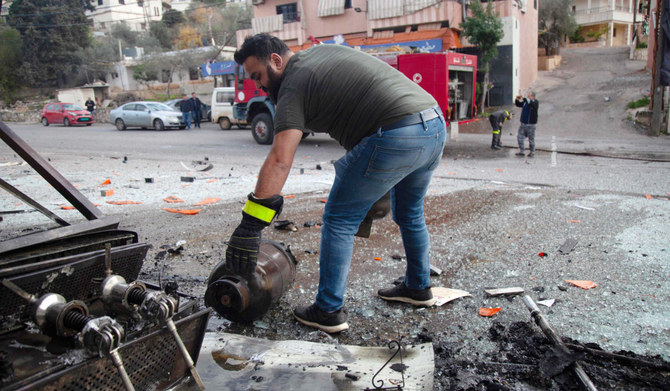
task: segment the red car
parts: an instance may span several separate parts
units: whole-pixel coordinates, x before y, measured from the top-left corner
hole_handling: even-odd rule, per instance
[[[75,104],[69,103],[56,102],[56,103],[47,103],[42,110],[41,117],[41,121],[44,126],[49,126],[49,124],[63,124],[64,126],[77,125],[84,125],[91,126],[94,122],[93,115],[87,110]]]

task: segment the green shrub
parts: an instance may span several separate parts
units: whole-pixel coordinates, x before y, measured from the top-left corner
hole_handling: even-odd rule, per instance
[[[648,47],[648,46],[647,42],[642,42],[638,41],[636,45],[636,49],[643,49]]]
[[[639,100],[629,102],[627,105],[628,108],[633,109],[641,107],[648,106],[650,102],[649,98],[648,97],[644,97],[640,99],[637,99]]]

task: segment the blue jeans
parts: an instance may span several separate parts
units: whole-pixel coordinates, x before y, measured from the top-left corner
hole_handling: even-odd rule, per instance
[[[191,112],[182,112],[183,116],[183,120],[185,124],[187,129],[190,129],[191,117]]]
[[[407,260],[405,283],[410,289],[423,289],[430,286],[429,237],[423,213],[423,201],[434,170],[439,163],[446,140],[446,126],[439,107],[439,117],[426,122],[376,133],[363,139],[350,151],[335,163],[336,176],[324,210],[320,254],[320,272],[319,285],[316,301],[317,306],[326,311],[335,311],[343,306],[345,292],[353,250],[354,237],[369,208],[391,189],[391,206],[394,221],[399,225]]]
[[[529,140],[529,147],[530,153],[535,153],[535,139],[534,141],[535,136],[536,124],[526,124],[522,123],[519,128],[517,138],[518,143],[520,151],[520,153],[524,153],[524,142],[526,136]]]

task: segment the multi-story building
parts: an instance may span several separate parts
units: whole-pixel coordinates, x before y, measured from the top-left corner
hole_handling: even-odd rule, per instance
[[[95,10],[87,12],[87,16],[93,20],[93,28],[97,31],[108,31],[115,23],[124,23],[129,26],[132,31],[148,31],[150,22],[153,21],[160,21],[163,13],[163,5],[161,0],[97,0],[94,2]]]
[[[252,29],[237,31],[237,41],[240,45],[247,35],[264,32],[272,34],[285,41],[292,50],[302,50],[318,43],[332,43],[349,45],[368,52],[399,51],[415,48],[428,52],[461,51],[476,54],[476,50],[461,35],[460,24],[467,12],[463,7],[463,1],[451,0],[252,0],[254,11]],[[538,13],[537,0],[491,0],[504,25],[505,35],[499,46],[499,55],[491,65],[490,79],[493,84],[490,105],[510,104],[518,91],[529,86],[537,78],[537,31]]]
[[[574,0],[573,10],[576,22],[582,27],[582,34],[586,39],[602,38],[607,46],[621,46],[630,45],[632,41],[633,35],[634,24],[643,22],[645,16],[642,8],[646,6],[647,0]]]

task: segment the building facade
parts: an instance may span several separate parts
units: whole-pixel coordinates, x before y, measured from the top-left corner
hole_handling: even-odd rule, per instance
[[[109,31],[114,24],[119,23],[124,23],[134,31],[148,31],[150,22],[155,21],[160,21],[163,14],[163,5],[161,0],[94,0],[95,11],[86,11],[86,15],[93,20],[93,29],[96,31]]]
[[[625,46],[631,44],[633,37],[634,23],[641,23],[644,19],[644,13],[643,8],[647,2],[643,0],[575,0],[573,7],[576,22],[582,27],[582,34],[587,40],[595,38],[603,39],[605,46],[609,47],[616,46]]]
[[[237,31],[237,41],[240,45],[246,36],[264,32],[272,34],[285,41],[293,51],[305,49],[320,43],[343,44],[372,53],[416,50],[426,52],[460,51],[470,54],[477,54],[477,50],[462,37],[460,25],[467,13],[462,1],[452,0],[252,0],[254,14],[251,29]],[[490,79],[493,84],[490,105],[510,104],[519,90],[527,88],[537,78],[537,31],[538,13],[537,0],[493,0],[495,8],[504,24],[505,36],[499,44],[499,55],[491,65]]]

